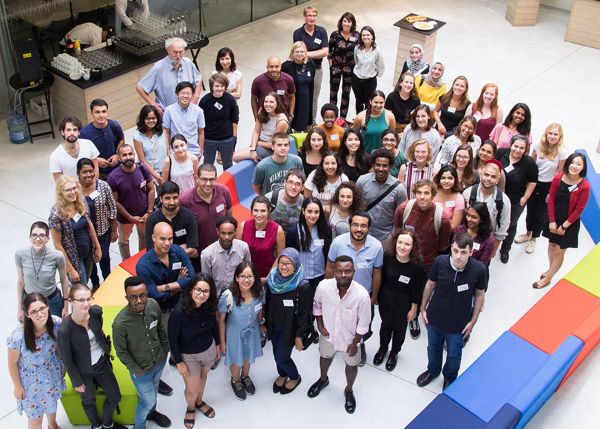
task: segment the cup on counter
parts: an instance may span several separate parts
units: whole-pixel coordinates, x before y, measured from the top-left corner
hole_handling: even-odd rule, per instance
[[[90,74],[91,70],[88,68],[84,68],[82,71],[82,78],[86,81],[88,81],[90,78]]]
[[[70,79],[74,80],[78,80],[81,79],[82,75],[82,71],[78,69],[74,69],[76,70],[72,70],[69,75]]]

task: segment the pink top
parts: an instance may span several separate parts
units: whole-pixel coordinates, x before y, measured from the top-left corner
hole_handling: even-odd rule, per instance
[[[356,334],[364,335],[368,332],[371,319],[371,302],[368,291],[358,283],[353,280],[344,297],[340,299],[339,293],[335,279],[327,279],[320,282],[316,290],[313,303],[313,315],[323,317],[323,323],[330,335],[327,340],[332,342],[336,351],[346,352],[348,345],[351,344]]]
[[[434,197],[433,201],[442,207],[443,211],[443,216],[451,220],[453,216],[454,210],[465,210],[465,200],[461,193],[457,193],[455,200],[443,201],[437,197],[439,197],[439,193]]]
[[[506,126],[502,123],[496,125],[490,134],[489,138],[495,142],[498,149],[503,148],[510,148],[510,142],[513,136],[519,134],[518,131],[512,131]],[[528,146],[530,146],[532,142],[531,134],[527,134],[528,142]]]
[[[277,232],[280,225],[269,219],[264,231],[257,231],[255,221],[249,220],[245,222],[242,236],[242,240],[248,244],[252,261],[255,265],[260,277],[266,277],[270,271],[275,259]]]

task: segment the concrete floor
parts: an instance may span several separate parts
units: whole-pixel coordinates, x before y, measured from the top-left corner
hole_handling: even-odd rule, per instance
[[[564,126],[566,142],[570,149],[585,148],[595,157],[596,169],[600,167],[595,150],[600,134],[600,123],[593,107],[600,96],[600,51],[562,41],[568,22],[568,12],[541,7],[536,27],[512,28],[504,18],[505,2],[488,0],[426,1],[400,1],[371,0],[366,8],[363,1],[347,0],[343,3],[331,0],[309,2],[319,8],[318,23],[332,32],[340,15],[347,10],[355,12],[359,25],[372,25],[385,56],[386,72],[378,87],[387,93],[391,91],[398,34],[394,22],[413,11],[448,22],[438,35],[435,59],[445,62],[447,82],[462,73],[469,78],[471,98],[476,98],[482,85],[490,81],[499,84],[501,104],[506,112],[515,102],[526,101],[532,110],[534,139],[538,139],[548,123],[558,121]],[[418,341],[407,339],[395,371],[391,373],[370,364],[360,369],[355,389],[358,406],[355,415],[347,415],[343,408],[343,364],[340,358],[335,361],[330,373],[331,385],[316,399],[307,399],[306,390],[318,376],[318,353],[316,347],[294,355],[303,378],[302,386],[287,398],[272,395],[270,387],[276,375],[270,344],[264,349],[265,355],[252,366],[251,374],[257,386],[257,394],[243,403],[235,400],[228,384],[228,372],[223,366],[210,374],[205,400],[215,408],[217,417],[209,421],[198,413],[196,427],[219,427],[240,428],[279,423],[293,429],[317,425],[322,427],[379,428],[403,427],[441,391],[441,377],[425,388],[416,387],[415,379],[426,367],[426,338],[424,334]],[[15,326],[16,305],[14,251],[27,243],[28,227],[36,220],[46,220],[54,200],[53,184],[48,171],[48,156],[59,141],[40,139],[33,144],[11,145],[4,121],[0,126],[0,183],[4,183],[0,197],[0,234],[5,244],[0,250],[0,269],[7,283],[0,290],[0,337],[5,338]],[[502,265],[496,258],[491,265],[492,276],[484,311],[463,354],[462,369],[467,368],[501,333],[507,329],[548,290],[536,291],[529,286],[546,267],[546,240],[540,239],[535,254],[527,255],[522,245],[514,245],[509,265]],[[217,50],[225,45],[234,50],[240,70],[244,73],[244,94],[240,103],[241,109],[239,147],[247,146],[253,125],[249,100],[251,79],[265,70],[266,56],[274,54],[286,57],[291,43],[291,31],[302,24],[302,5],[211,38],[211,44],[200,54],[201,70],[205,77],[212,71]],[[597,387],[600,383],[600,354],[596,350],[528,425],[533,428],[600,428],[600,415],[597,411]],[[25,418],[17,415],[6,365],[0,365],[0,398],[0,428],[25,428]],[[181,428],[184,410],[183,383],[175,369],[167,368],[163,377],[176,389],[172,397],[159,397],[158,409],[173,418],[173,428]],[[594,246],[588,234],[582,230],[579,249],[568,251],[561,277]],[[370,362],[378,344],[375,338],[366,343]],[[328,101],[328,80],[326,75],[319,105]],[[59,423],[63,429],[71,428],[63,412],[59,411]],[[117,247],[112,247],[113,264],[120,262]],[[378,329],[379,319],[377,315],[373,326]]]

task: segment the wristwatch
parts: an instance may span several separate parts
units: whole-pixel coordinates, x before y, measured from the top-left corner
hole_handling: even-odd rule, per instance
[[[169,291],[171,288],[169,283],[165,284],[165,291]]]

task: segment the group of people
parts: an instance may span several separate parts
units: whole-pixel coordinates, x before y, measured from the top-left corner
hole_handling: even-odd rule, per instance
[[[468,78],[459,75],[447,89],[443,63],[426,64],[422,45],[412,46],[395,90],[387,96],[377,88],[377,77],[383,75],[383,60],[372,28],[366,25],[358,33],[354,16],[345,12],[331,36],[316,23],[317,9],[304,8],[305,24],[295,31],[289,59],[283,63],[275,56],[267,58],[267,71],[253,80],[250,100],[255,122],[249,149],[236,150],[242,77],[230,48],[219,49],[208,93],[202,96],[200,73],[184,55],[185,41],[175,38],[166,41],[167,57],[156,63],[136,88],[146,103],[139,115],[132,145],[126,143],[119,122],[109,118],[107,102],[98,98],[90,103],[93,121],[84,127],[76,117],[63,118],[59,127],[64,142],[50,155],[50,170],[56,182],[56,201],[46,222],[35,222],[30,229],[31,246],[16,251],[18,326],[8,340],[10,373],[20,410],[27,414],[31,428],[40,428],[45,413],[50,428],[56,428],[56,404],[64,388],[63,365],[94,428],[120,428],[111,418],[121,396],[110,364],[111,344],[102,329],[102,309],[93,303],[93,294],[101,285],[97,262],[104,280],[110,273],[109,243],[118,242],[122,260],[130,257],[129,237],[136,226],[140,250],[147,249],[136,265],[137,275],[124,281],[128,304],[113,321],[112,340],[117,357],[128,369],[139,396],[134,428],[142,429],[148,420],[168,428],[171,419],[156,410],[156,394],[171,394],[173,389],[160,379],[168,358],[185,382],[185,427],[194,427],[196,410],[212,419],[217,413],[203,399],[209,372],[224,356],[234,397],[243,400],[256,392],[249,370],[270,339],[277,370],[272,392],[289,395],[303,380],[291,354],[318,343],[321,375],[306,393],[313,399],[329,384],[328,370],[336,353],[342,354],[346,365],[345,410],[352,414],[356,408],[353,386],[358,368],[367,362],[365,343],[373,334],[371,327],[376,307],[380,315],[379,346],[371,362],[393,372],[408,329],[412,339],[420,336],[419,314],[428,331],[427,368],[416,380],[423,387],[442,373],[445,387],[457,377],[463,349],[481,312],[490,276],[490,261],[498,252],[502,263],[507,263],[513,243],[526,243],[526,253],[534,252],[539,235],[549,238],[549,267],[532,285],[537,289],[548,286],[560,268],[567,248],[577,247],[581,214],[589,196],[585,156],[566,150],[561,124],[551,123],[535,144],[531,135],[531,112],[525,103],[516,103],[505,118],[498,102],[498,85],[485,84],[475,102],[468,100]],[[245,158],[257,162],[251,183],[256,194],[247,221],[232,217],[233,198],[227,186],[219,183],[215,161],[227,168]],[[323,124],[315,125],[325,57],[330,67],[331,100],[320,108]],[[306,131],[296,156],[290,153],[290,131]],[[95,384],[107,394],[101,416],[95,410]],[[357,100],[354,121],[347,120],[351,88]],[[527,207],[526,232],[517,236],[517,222]],[[442,367],[444,344],[448,355]]]

